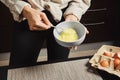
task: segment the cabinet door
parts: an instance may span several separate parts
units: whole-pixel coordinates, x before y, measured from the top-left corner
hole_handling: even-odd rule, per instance
[[[90,32],[91,33],[87,35],[85,40],[84,43],[91,43],[96,42],[107,41],[111,41],[115,40],[119,38],[116,34],[118,34],[118,23],[119,25],[118,20],[119,22],[118,17],[120,15],[116,14],[118,13],[118,7],[115,6],[117,5],[115,1],[113,2],[114,1],[102,0],[92,0],[91,5],[91,6],[87,12],[82,16],[81,23],[82,23],[87,27]]]

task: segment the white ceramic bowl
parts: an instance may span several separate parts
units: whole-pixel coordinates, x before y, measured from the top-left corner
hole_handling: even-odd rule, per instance
[[[86,35],[86,29],[84,25],[79,22],[75,21],[65,21],[63,22],[62,22],[55,26],[54,31],[53,29],[53,34],[57,43],[62,46],[67,47],[77,46],[81,44],[84,40]],[[66,28],[71,28],[75,29],[76,33],[77,31],[78,36],[78,40],[77,40],[73,42],[66,42],[59,40],[60,32],[63,32],[61,31],[65,29]]]

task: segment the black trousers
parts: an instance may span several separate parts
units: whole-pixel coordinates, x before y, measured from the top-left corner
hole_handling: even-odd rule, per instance
[[[10,59],[10,66],[23,66],[28,64],[32,64],[36,63],[40,50],[41,49],[44,42],[46,40],[47,47],[48,61],[50,61],[63,60],[68,58],[69,52],[70,50],[67,48],[63,47],[56,43],[56,42],[53,35],[53,28],[47,30],[41,31],[30,31],[29,28],[27,20],[21,22],[20,23],[16,22],[14,24],[14,31],[13,36],[12,49]],[[48,11],[44,11],[48,17],[52,24],[56,25],[59,23],[56,23],[51,15]],[[65,20],[64,19],[63,17],[61,21]]]

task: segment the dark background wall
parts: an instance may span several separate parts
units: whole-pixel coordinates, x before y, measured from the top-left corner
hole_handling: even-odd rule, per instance
[[[82,23],[87,27],[90,32],[90,34],[86,36],[86,38],[84,42],[85,43],[101,42],[104,41],[119,41],[120,39],[119,35],[120,33],[119,29],[120,25],[119,23],[120,19],[119,11],[118,6],[119,5],[118,2],[120,0],[92,0],[91,6],[88,11],[84,14],[81,20],[81,24]],[[11,13],[10,14],[9,10],[4,4],[0,3],[0,53],[7,52],[9,52],[11,49],[12,32],[12,28],[13,20]]]
[[[8,8],[0,2],[0,53],[5,52],[9,52],[11,48],[11,41],[12,31],[12,27],[13,19],[11,13],[10,13]]]

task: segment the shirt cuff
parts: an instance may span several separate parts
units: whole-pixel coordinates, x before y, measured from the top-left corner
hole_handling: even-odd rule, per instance
[[[32,6],[28,3],[23,1],[17,1],[13,7],[14,7],[14,10],[12,11],[14,20],[20,22],[25,19],[23,18],[22,14],[21,16],[22,11],[25,6],[30,6],[30,7]]]
[[[83,10],[82,9],[77,7],[78,6],[69,6],[65,12],[64,13],[64,17],[66,17],[66,16],[71,14],[76,16],[79,21],[80,21],[83,14]]]

